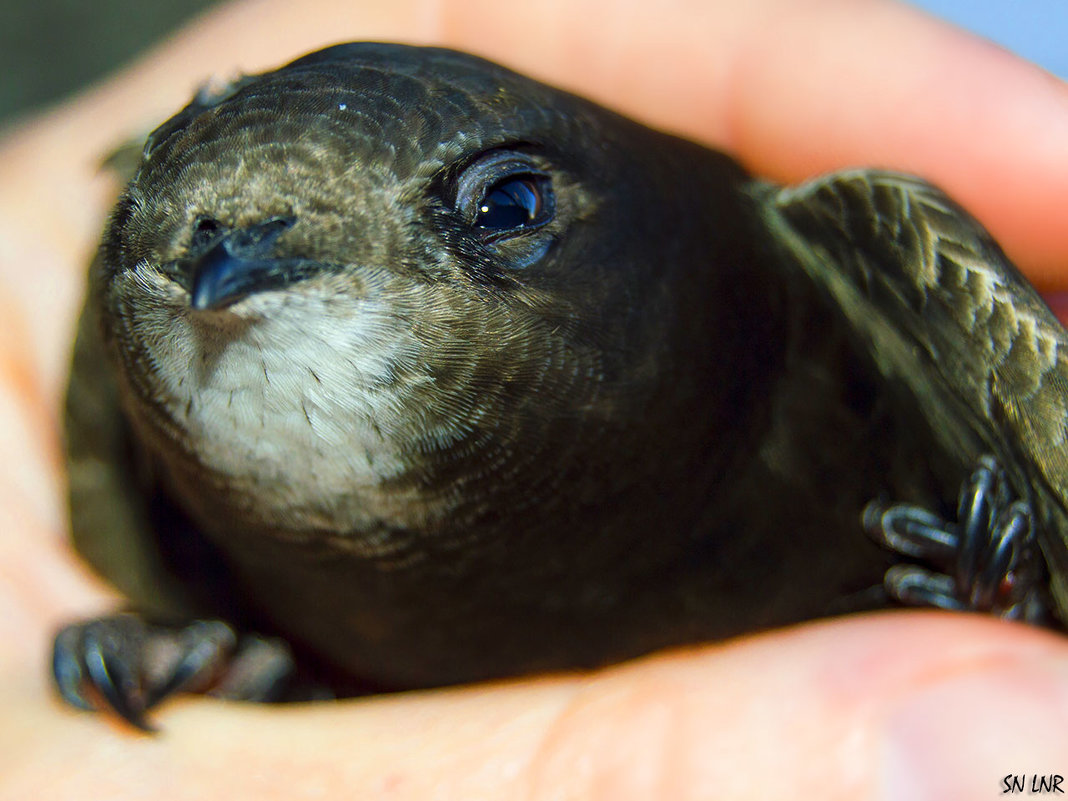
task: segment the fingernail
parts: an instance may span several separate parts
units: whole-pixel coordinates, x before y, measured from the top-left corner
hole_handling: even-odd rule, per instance
[[[1054,797],[1068,793],[1068,663],[1052,661],[1000,664],[938,680],[909,695],[889,717],[883,763],[885,796],[890,801],[924,801],[1048,795]]]

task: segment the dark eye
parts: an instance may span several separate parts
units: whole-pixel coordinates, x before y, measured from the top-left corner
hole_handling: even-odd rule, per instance
[[[555,210],[555,200],[550,176],[542,170],[531,156],[521,151],[495,150],[485,154],[465,168],[459,177],[456,186],[456,207],[469,224],[479,232],[484,241],[491,242],[517,236],[541,227],[552,220]]]
[[[544,176],[532,175],[520,175],[507,177],[489,188],[477,209],[476,225],[480,228],[497,231],[505,231],[540,224],[545,216],[545,191],[548,181]]]

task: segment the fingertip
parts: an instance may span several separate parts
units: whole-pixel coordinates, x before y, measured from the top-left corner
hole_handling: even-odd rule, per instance
[[[1063,724],[1068,717],[1068,664],[1062,659],[1034,660],[1005,659],[932,682],[903,697],[886,720],[881,759],[880,782],[889,801],[921,801],[950,798],[982,798],[1011,791],[1016,783],[1031,789],[1036,777],[1053,777],[1063,769],[1064,754],[1068,753],[1068,735]],[[1067,790],[1061,775],[1060,792]]]
[[[980,220],[1041,289],[1068,285],[1068,240],[1063,235],[1063,198],[1068,191],[1068,90],[1063,82],[997,46],[900,3],[878,0],[862,3],[828,2],[779,4],[781,11],[739,56],[734,73],[736,91],[729,109],[732,147],[752,169],[779,180],[795,181],[847,166],[878,166],[917,174],[939,185]]]
[[[994,787],[1012,767],[994,758],[996,744],[1012,736],[1018,745],[1005,754],[1024,753],[1068,712],[1068,652],[1062,639],[1029,627],[962,614],[900,612],[851,617],[649,658],[605,672],[578,691],[545,736],[531,769],[532,798],[548,797],[564,788],[575,797],[625,799],[650,797],[758,799],[789,797],[836,799],[885,798],[887,793],[920,792],[914,798],[983,797],[960,791]],[[1054,734],[1026,765],[1053,772],[1058,766],[1046,756],[1065,746],[1064,734]],[[955,751],[982,759],[970,764],[962,757],[942,763],[933,755]]]

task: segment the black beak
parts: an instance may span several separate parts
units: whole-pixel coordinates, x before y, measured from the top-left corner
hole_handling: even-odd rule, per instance
[[[165,272],[189,292],[190,306],[195,310],[220,310],[251,294],[285,287],[321,270],[321,265],[311,259],[277,258],[274,253],[274,245],[279,236],[296,222],[293,217],[275,218],[240,229],[228,230],[209,220],[200,222],[189,256],[165,267]]]

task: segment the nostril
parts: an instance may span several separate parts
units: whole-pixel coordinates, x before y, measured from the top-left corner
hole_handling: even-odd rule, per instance
[[[211,217],[201,217],[196,220],[189,249],[191,253],[198,253],[204,251],[226,232],[226,226]]]

